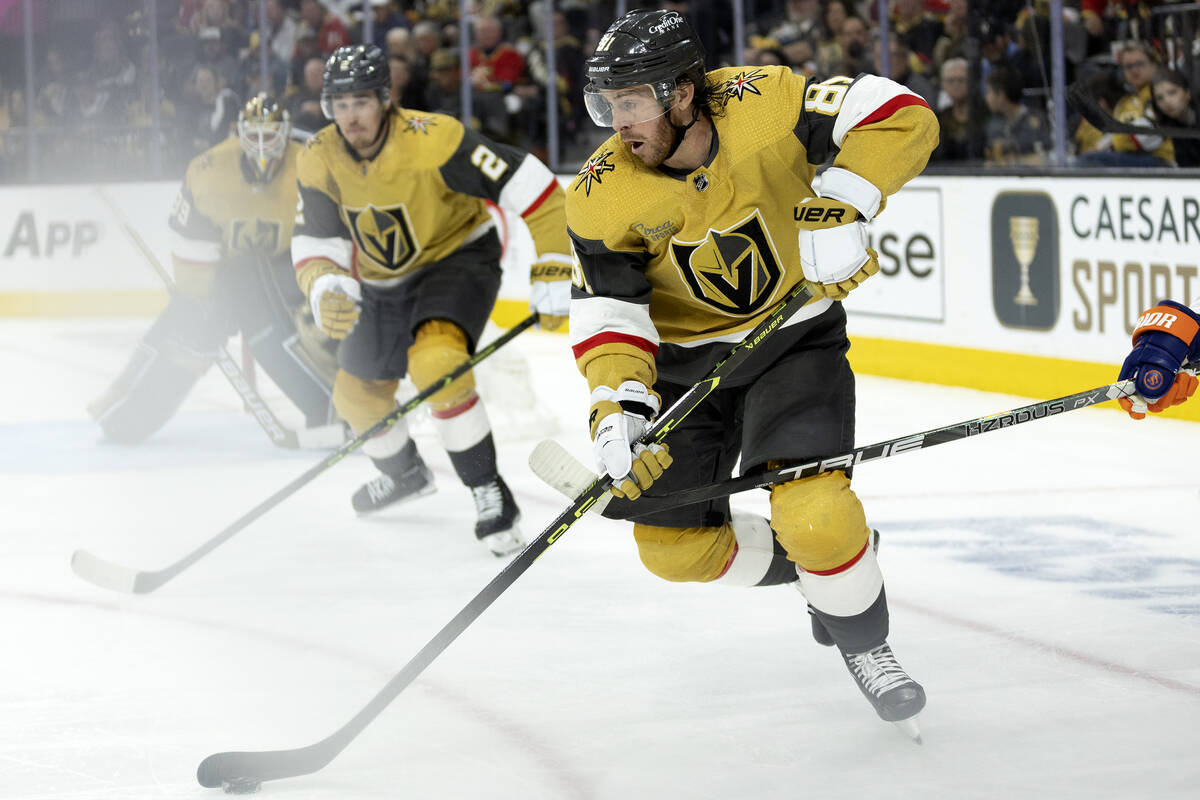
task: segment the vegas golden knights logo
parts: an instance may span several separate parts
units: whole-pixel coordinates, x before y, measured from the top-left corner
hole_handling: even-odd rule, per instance
[[[279,246],[281,224],[277,221],[258,218],[233,219],[229,231],[229,249],[233,252],[243,252],[252,251],[274,253]]]
[[[414,236],[404,203],[388,208],[380,208],[370,205],[360,209],[346,208],[349,229],[360,252],[382,268],[398,272],[402,271],[416,260],[421,250]]]
[[[671,241],[672,257],[695,298],[729,314],[750,315],[759,311],[769,303],[780,281],[782,270],[759,213],[756,209],[750,216],[723,231],[710,230],[704,240],[690,243]]]

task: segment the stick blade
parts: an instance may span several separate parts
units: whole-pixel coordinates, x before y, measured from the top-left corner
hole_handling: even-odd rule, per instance
[[[568,498],[575,499],[596,482],[598,476],[580,462],[556,441],[548,438],[538,443],[530,454],[528,462],[530,468],[539,479]],[[598,514],[602,513],[614,495],[606,492],[588,509]]]
[[[197,768],[197,779],[201,786],[208,788],[218,788],[228,783],[275,780],[301,776],[315,772],[328,764],[337,753],[331,752],[332,746],[327,746],[324,742],[299,749],[255,752],[221,752],[206,757]]]
[[[85,550],[77,550],[72,555],[71,566],[76,575],[82,579],[99,587],[122,593],[132,594],[148,590],[144,588],[139,589],[139,580],[140,573],[98,557]]]

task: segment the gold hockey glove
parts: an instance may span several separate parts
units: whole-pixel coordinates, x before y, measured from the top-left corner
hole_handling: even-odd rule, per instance
[[[828,297],[834,300],[844,300],[850,292],[880,270],[876,250],[868,247],[865,223],[854,206],[832,198],[814,197],[806,199],[794,208],[794,216],[799,228],[798,241],[803,272],[815,298]]]
[[[358,282],[346,273],[324,273],[313,282],[309,299],[315,322],[328,337],[337,340],[345,339],[359,319],[361,296],[361,288]]]

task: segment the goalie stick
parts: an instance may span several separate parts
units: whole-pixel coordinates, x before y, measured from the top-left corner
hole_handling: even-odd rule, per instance
[[[249,382],[223,344],[215,347],[215,360],[220,371],[241,398],[246,408],[275,444],[286,449],[297,449],[302,443],[296,432],[283,424]],[[141,236],[131,225],[115,202],[101,189],[96,190],[116,218],[121,228],[161,279],[170,295],[175,295],[177,291],[176,283]],[[322,434],[313,433],[303,444],[307,446],[317,446],[322,440]]]
[[[1200,128],[1190,128],[1174,126],[1159,126],[1155,125],[1141,126],[1118,121],[1103,109],[1095,98],[1088,94],[1081,84],[1077,83],[1069,87],[1067,94],[1069,104],[1078,111],[1083,118],[1103,133],[1116,133],[1169,138],[1194,139],[1200,138]]]
[[[206,757],[197,768],[197,779],[202,786],[212,788],[224,786],[232,789],[265,781],[311,774],[329,763],[348,745],[461,634],[607,491],[613,481],[606,476],[594,480],[533,540],[508,564],[452,619],[356,714],[340,728],[318,742],[297,749],[251,752],[223,752]],[[708,374],[686,392],[652,424],[640,441],[644,444],[661,441],[726,378],[753,353],[753,349],[812,298],[806,283],[801,282],[788,293]]]
[[[467,372],[525,330],[536,324],[538,315],[531,314],[448,373],[395,409],[358,437],[343,444],[339,448],[181,559],[161,569],[152,571],[138,571],[102,559],[84,550],[78,550],[72,555],[71,567],[78,576],[96,585],[116,591],[139,594],[153,591],[185,570],[251,523],[375,436],[384,432],[427,399]]]
[[[612,519],[623,519],[708,501],[757,488],[766,488],[780,483],[912,452],[1094,405],[1134,394],[1134,380],[1125,380],[1079,393],[1031,404],[1007,411],[868,445],[843,454],[817,459],[803,464],[754,472],[708,485],[675,492],[666,496],[644,494],[635,501],[618,500],[610,492],[594,503],[590,510]],[[530,454],[529,467],[546,484],[567,496],[573,496],[596,478],[595,474],[554,440],[547,439],[539,443]]]

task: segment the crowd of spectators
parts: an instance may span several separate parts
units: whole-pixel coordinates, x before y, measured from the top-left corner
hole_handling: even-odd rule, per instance
[[[27,171],[27,147],[36,147],[40,181],[177,176],[192,157],[226,136],[243,100],[264,89],[281,98],[301,131],[324,126],[319,101],[323,60],[338,46],[362,41],[366,33],[389,54],[394,100],[407,108],[461,115],[458,1],[442,0],[265,0],[261,26],[259,0],[59,0],[34,6],[34,97],[26,103],[22,5],[0,9],[0,178],[21,178]],[[935,164],[1047,164],[1054,149],[1048,0],[889,0],[886,37],[877,0],[747,0],[743,64],[779,64],[810,76],[877,74],[887,74],[927,100],[942,122]],[[584,62],[616,11],[616,3],[556,0],[553,14],[554,72],[544,46],[545,0],[472,0],[468,54],[472,125],[497,140],[521,144],[546,159],[548,84],[557,86],[561,164],[570,170],[606,133],[590,124],[581,103]],[[1079,80],[1117,120],[1143,126],[1197,126],[1191,88],[1191,43],[1164,36],[1145,0],[1065,0],[1062,25],[1068,83]],[[1101,133],[1072,115],[1066,134],[1073,162],[1095,166],[1197,166],[1197,140]],[[710,68],[734,63],[732,7],[728,0],[702,2],[652,2],[689,14],[710,52]],[[264,85],[262,38],[265,34],[268,87]]]

